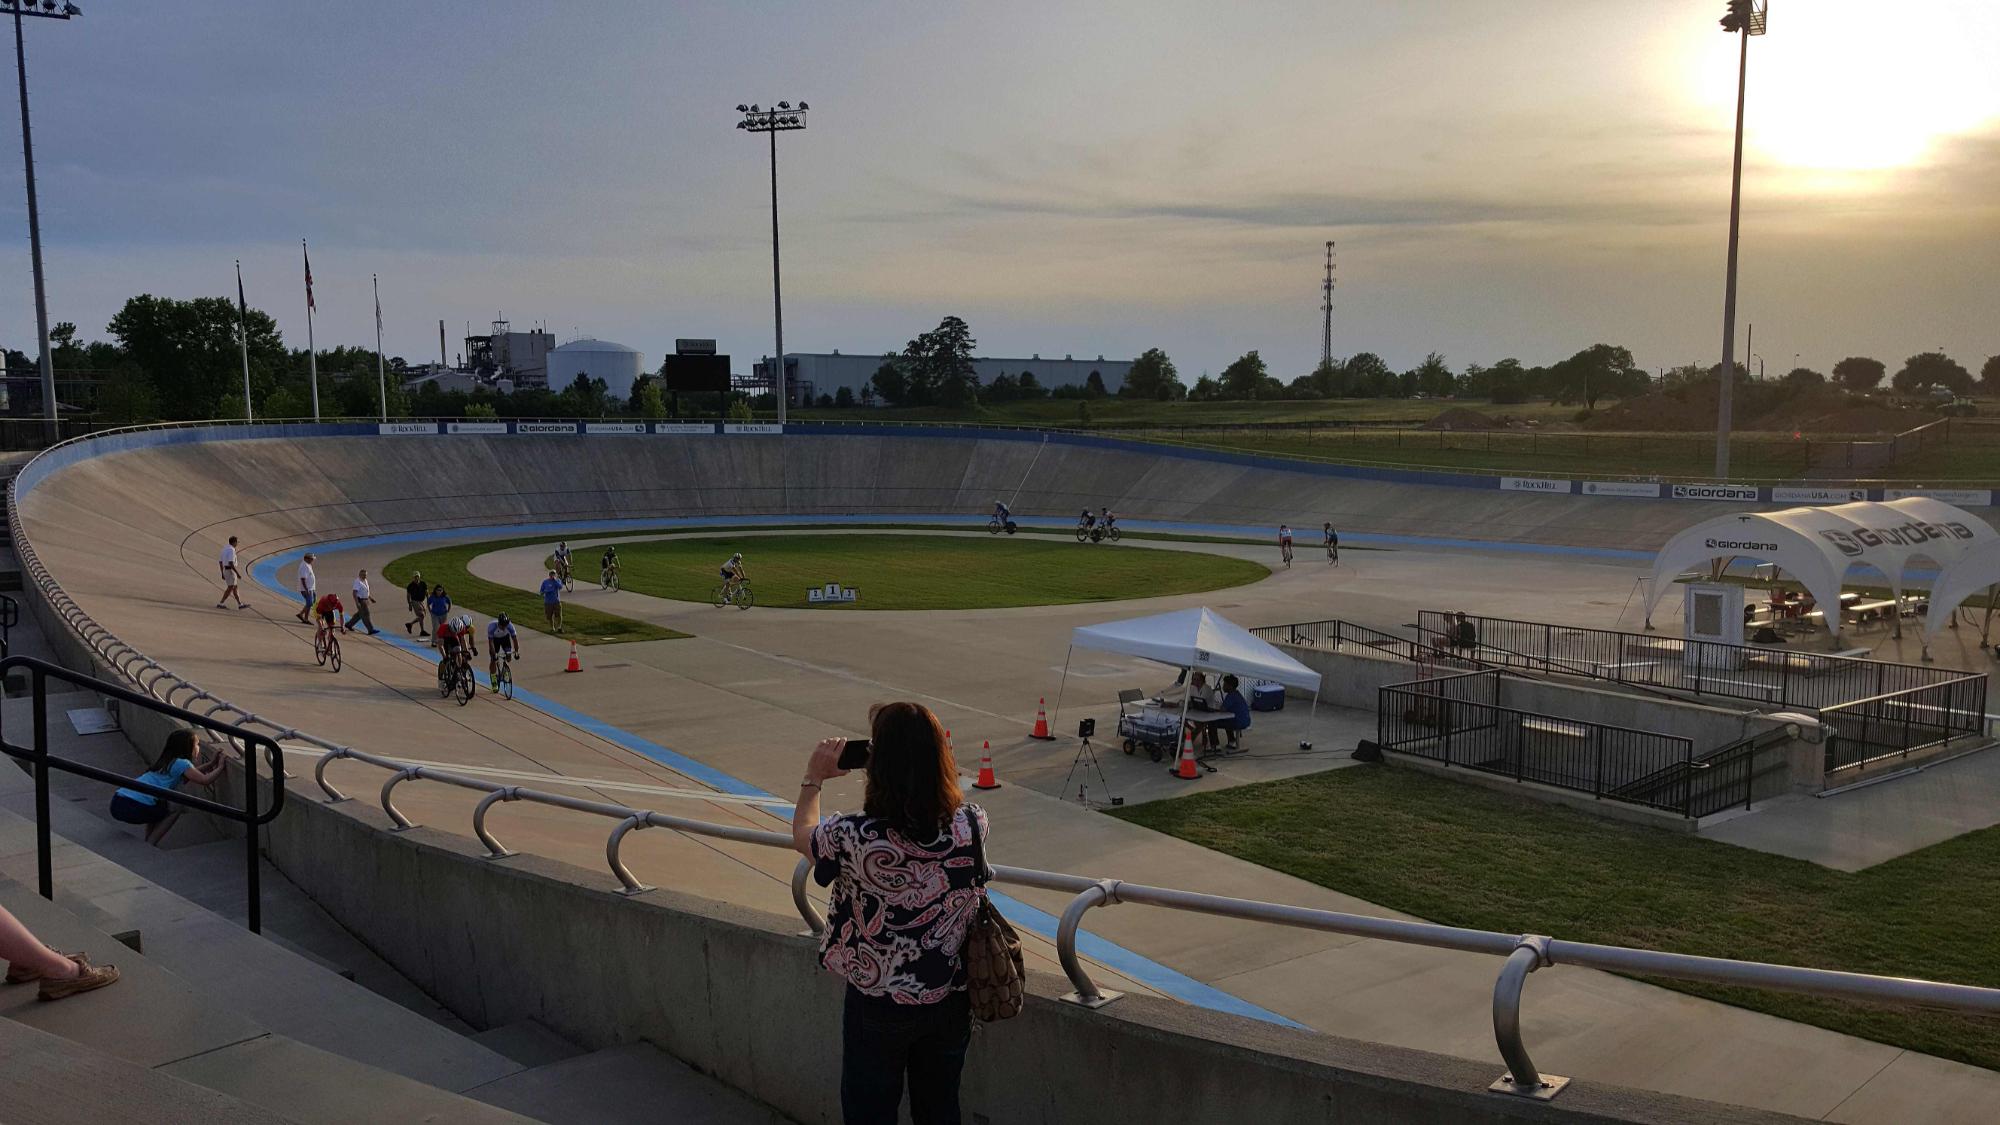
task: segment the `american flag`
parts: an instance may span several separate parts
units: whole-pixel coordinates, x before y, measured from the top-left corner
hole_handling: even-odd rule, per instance
[[[240,259],[236,263],[236,270],[239,292],[239,322],[244,325],[247,333],[247,302],[245,298],[240,265]]]
[[[314,302],[312,277],[310,267],[309,252],[305,252],[305,244],[302,240],[302,251],[304,259],[305,285],[309,311],[316,311],[316,306]]]

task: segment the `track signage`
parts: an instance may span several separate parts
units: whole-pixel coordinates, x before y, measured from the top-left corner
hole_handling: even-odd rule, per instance
[[[821,587],[809,589],[807,595],[809,604],[831,604],[854,603],[858,601],[858,589],[844,586],[834,581]]]
[[[1572,481],[1565,479],[1514,477],[1502,476],[1499,481],[1501,490],[1567,494],[1572,491]]]
[[[592,434],[643,434],[647,432],[647,424],[642,422],[590,422],[585,424],[585,432]]]
[[[1590,495],[1638,498],[1659,498],[1661,486],[1656,483],[1625,481],[1585,481],[1582,487],[1583,494]]]
[[[514,431],[517,435],[524,434],[574,434],[578,431],[576,423],[566,422],[538,422],[522,421],[514,423]]]
[[[1756,502],[1760,497],[1756,486],[1705,483],[1691,484],[1676,484],[1671,486],[1671,496],[1675,499],[1685,499],[1738,502]]]
[[[456,421],[446,423],[446,432],[453,434],[503,434],[507,432],[506,422],[497,421],[478,421],[474,422]]]
[[[1886,499],[1898,499],[1910,497],[1930,498],[1951,504],[1965,506],[1989,506],[1992,502],[1992,492],[1988,490],[1945,489],[1889,489],[1885,494]]]
[[[668,435],[712,435],[716,432],[713,424],[707,423],[654,423],[652,429],[653,434]]]
[[[775,423],[725,423],[723,429],[724,434],[767,435],[783,434],[783,425]]]
[[[1813,504],[1822,503],[1845,503],[1857,501],[1864,501],[1868,498],[1866,489],[1815,488],[1788,486],[1774,486],[1771,491],[1771,497],[1774,502],[1801,503]]]
[[[378,435],[435,435],[438,431],[436,423],[428,422],[378,422]]]

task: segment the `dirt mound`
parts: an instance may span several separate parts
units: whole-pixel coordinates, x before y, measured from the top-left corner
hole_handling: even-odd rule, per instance
[[[1931,421],[1934,416],[1922,411],[1899,409],[1829,386],[1798,392],[1774,383],[1739,384],[1733,403],[1734,427],[1744,431],[1793,432],[1810,435],[1897,433]],[[1695,432],[1712,431],[1716,423],[1718,387],[1712,382],[1674,387],[1619,402],[1595,414],[1583,424],[1590,430]]]
[[[1695,432],[1715,429],[1717,412],[1717,387],[1710,383],[1674,388],[1620,401],[1594,414],[1582,423],[1586,429],[1605,431],[1648,431]]]
[[[1466,407],[1453,407],[1440,413],[1420,428],[1427,430],[1491,430],[1507,428],[1507,421]]]

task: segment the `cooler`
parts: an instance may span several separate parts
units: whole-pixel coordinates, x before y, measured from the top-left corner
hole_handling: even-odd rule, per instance
[[[1285,688],[1278,683],[1261,682],[1254,685],[1252,689],[1251,706],[1253,711],[1281,711],[1285,706]]]

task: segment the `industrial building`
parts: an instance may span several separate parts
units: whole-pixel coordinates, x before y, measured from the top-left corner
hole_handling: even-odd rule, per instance
[[[605,381],[610,396],[622,399],[630,397],[635,382],[645,370],[643,354],[635,349],[613,342],[587,337],[569,342],[547,353],[545,360],[546,383],[554,390],[560,391],[569,386],[579,374]]]
[[[546,361],[549,354],[556,347],[553,333],[538,329],[515,333],[506,319],[495,319],[490,335],[466,335],[462,369],[488,382],[501,379],[511,380],[514,387],[523,389],[547,387],[549,383]]]
[[[828,353],[787,353],[785,359],[788,384],[794,404],[824,395],[834,395],[844,386],[858,399],[865,398],[875,372],[897,354],[845,354],[835,351]],[[1037,383],[1046,388],[1084,385],[1092,373],[1098,374],[1109,392],[1119,391],[1132,364],[1132,360],[1108,360],[1101,355],[1093,359],[1077,359],[1071,355],[1046,359],[1037,354],[1026,358],[974,357],[974,371],[982,386],[1003,374],[1017,378],[1025,372],[1032,373]],[[767,360],[754,363],[752,384],[768,390],[772,384]]]

